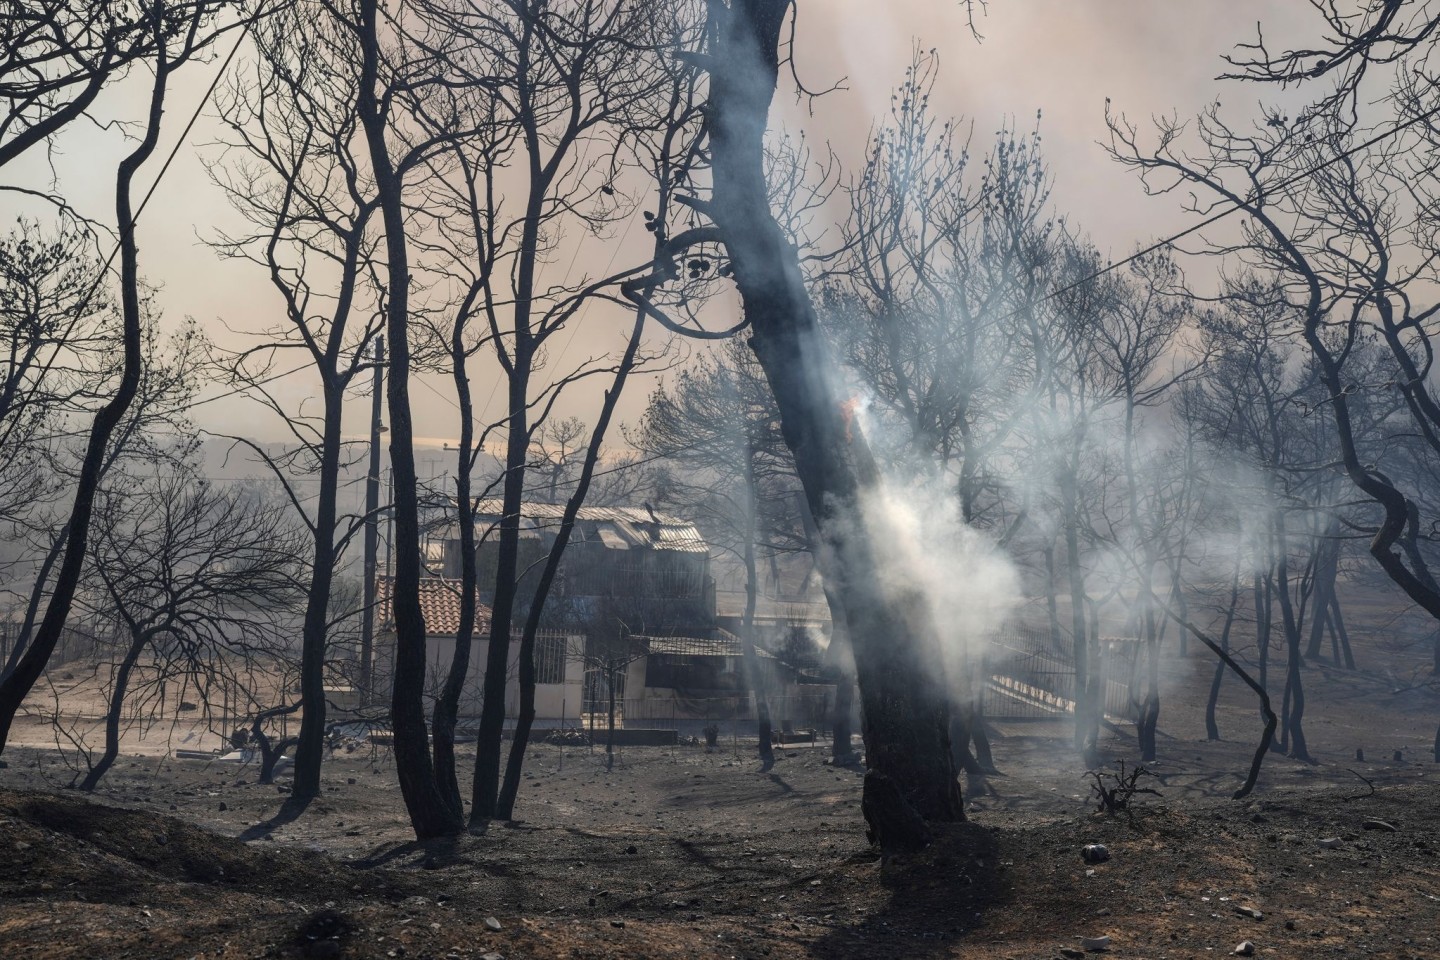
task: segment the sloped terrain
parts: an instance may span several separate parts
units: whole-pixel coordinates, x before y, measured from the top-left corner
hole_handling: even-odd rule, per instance
[[[1045,803],[1001,804],[1012,785],[997,777],[991,798],[977,799],[975,816],[916,859],[881,865],[864,844],[858,820],[858,776],[826,766],[818,752],[792,751],[768,774],[730,756],[632,750],[611,773],[583,758],[527,783],[529,822],[450,842],[407,843],[391,776],[362,774],[360,760],[335,760],[324,797],[293,821],[280,792],[221,781],[202,765],[171,764],[163,796],[121,776],[114,785],[128,798],[95,804],[68,791],[0,790],[0,940],[7,956],[42,957],[629,957],[1058,957],[1087,937],[1110,936],[1114,957],[1223,956],[1248,939],[1262,956],[1440,957],[1440,819],[1430,775],[1419,765],[1372,793],[1361,781],[1273,789],[1252,801],[1147,799],[1131,817],[1094,815],[1079,798],[1055,795]],[[1079,849],[1097,841],[1110,848],[1110,861],[1087,866]],[[1239,914],[1236,906],[1260,910],[1260,920]]]

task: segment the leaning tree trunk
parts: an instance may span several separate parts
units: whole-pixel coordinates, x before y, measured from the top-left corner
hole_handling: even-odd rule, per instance
[[[296,748],[292,796],[298,800],[313,799],[320,794],[320,774],[323,761],[327,706],[324,685],[330,600],[336,559],[335,539],[342,414],[343,390],[330,371],[325,371],[324,405],[325,404],[311,570],[303,621],[300,680],[301,723]]]
[[[1215,741],[1221,739],[1216,716],[1218,700],[1225,669],[1224,661],[1218,659],[1209,692],[1205,712],[1205,722],[1208,740]],[[1239,600],[1240,567],[1237,561],[1232,583],[1230,599],[1220,641],[1221,652],[1228,655],[1230,651],[1230,636],[1236,613]],[[1182,611],[1181,616],[1186,616]]]
[[[455,736],[460,700],[469,669],[477,609],[477,566],[474,513],[470,478],[474,431],[473,403],[466,366],[467,353],[464,340],[464,318],[469,314],[474,296],[473,291],[458,311],[450,346],[452,371],[460,417],[460,433],[457,456],[456,501],[460,559],[460,610],[451,662],[443,687],[432,711],[433,766],[437,787],[457,817],[463,817],[462,799],[455,764]]]
[[[512,819],[521,779],[524,758],[536,713],[535,645],[543,610],[569,543],[578,514],[586,499],[609,425],[627,379],[634,366],[644,327],[645,313],[637,310],[631,335],[609,390],[604,394],[601,410],[591,434],[579,477],[563,511],[561,524],[547,557],[523,629],[519,655],[520,708],[515,731],[496,805],[496,815],[505,820]],[[611,700],[611,737],[613,741],[613,694]]]
[[[142,329],[135,214],[132,209],[131,187],[136,174],[157,147],[170,67],[157,23],[157,54],[144,139],[118,164],[116,205],[119,245],[123,354],[122,374],[114,395],[94,416],[76,484],[63,555],[44,617],[24,653],[0,683],[0,754],[5,748],[12,723],[24,699],[43,672],[65,626],[83,568],[94,501],[110,440],[141,385]]]
[[[44,557],[31,589],[24,618],[17,632],[16,639],[4,667],[0,671],[0,680],[8,677],[20,660],[28,645],[52,571],[68,538],[68,524],[63,526],[53,540]],[[1440,652],[1437,652],[1437,663],[1440,663]]]
[[[784,435],[813,516],[828,544],[826,576],[843,595],[864,709],[868,772],[862,806],[872,839],[887,850],[914,849],[929,839],[923,820],[958,821],[965,817],[949,749],[948,709],[940,671],[926,642],[929,625],[915,612],[924,605],[888,592],[864,520],[864,499],[879,492],[879,475],[862,436],[847,420],[795,250],[770,212],[764,164],[764,135],[779,68],[778,45],[789,0],[735,0],[728,7],[713,3],[709,10],[718,20],[711,57],[704,62],[711,72],[709,107],[713,172],[713,202],[708,206],[729,256],[756,354],[774,394]]]
[[[152,636],[147,632],[132,633],[132,641],[119,664],[105,718],[105,745],[101,756],[87,773],[79,788],[84,791],[92,792],[113,764],[119,753],[120,725],[131,673]]]
[[[418,840],[457,834],[463,830],[463,819],[450,806],[435,783],[422,697],[425,677],[426,627],[419,599],[420,549],[417,487],[409,394],[408,295],[410,280],[401,182],[386,145],[387,111],[375,94],[379,78],[378,0],[359,0],[359,32],[362,57],[358,106],[384,221],[388,275],[386,313],[391,365],[387,394],[391,423],[392,506],[395,565],[392,603],[396,637],[391,710],[397,775],[411,823]]]

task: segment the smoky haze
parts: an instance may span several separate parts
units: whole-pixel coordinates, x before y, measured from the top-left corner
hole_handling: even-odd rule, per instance
[[[1145,198],[1128,175],[1109,160],[1100,145],[1106,96],[1135,116],[1174,111],[1185,117],[1218,96],[1248,103],[1257,96],[1254,88],[1218,83],[1219,56],[1263,20],[1274,35],[1304,35],[1308,11],[1282,1],[1158,4],[1137,0],[1092,4],[1054,0],[992,5],[978,24],[983,41],[973,40],[961,5],[908,0],[880,5],[835,0],[801,12],[796,46],[798,75],[809,89],[843,86],[814,100],[777,96],[771,128],[804,134],[814,149],[833,148],[846,177],[858,167],[873,119],[882,115],[915,45],[936,48],[942,65],[933,108],[972,126],[977,149],[1004,123],[1030,130],[1037,110],[1056,185],[1056,203],[1105,250],[1121,256],[1139,241],[1188,224],[1172,202]],[[277,294],[254,264],[221,261],[207,245],[221,232],[242,233],[245,227],[207,175],[203,161],[217,159],[220,131],[207,105],[141,221],[142,274],[159,288],[158,301],[168,326],[192,316],[218,345],[235,348],[282,316]],[[32,151],[0,173],[5,183],[58,191],[78,211],[106,223],[113,214],[113,163],[125,146],[115,131],[84,124],[67,129],[50,152]],[[649,238],[639,229],[637,215],[598,238],[577,234],[563,238],[546,270],[555,277],[601,274],[607,265],[644,255]],[[615,351],[625,335],[623,313],[598,304],[586,310],[553,348],[557,365]],[[274,416],[243,400],[221,400],[195,411],[200,426],[275,442],[287,435]],[[433,448],[455,438],[453,392],[442,376],[420,376],[414,399],[418,434]],[[193,65],[168,104],[160,150],[167,153],[215,75],[215,62]],[[138,76],[103,93],[93,112],[102,120],[134,121],[140,117],[146,84]],[[482,354],[471,371],[482,423],[502,415],[498,368]],[[290,409],[316,405],[316,386],[303,370],[272,385],[277,402]],[[619,406],[619,420],[634,421],[643,409],[647,379],[638,377]],[[588,419],[599,400],[595,390],[581,388],[558,411]],[[367,422],[366,402],[358,397],[347,405],[346,433],[361,438]],[[0,201],[7,213],[39,215],[45,206],[8,193]],[[735,302],[724,296],[709,309],[729,313]],[[298,364],[283,357],[277,370]]]

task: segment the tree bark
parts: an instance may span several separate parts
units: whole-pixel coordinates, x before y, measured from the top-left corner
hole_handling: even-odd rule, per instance
[[[435,783],[422,700],[425,675],[426,626],[419,600],[420,542],[412,425],[408,391],[409,373],[408,306],[409,276],[402,185],[386,145],[387,114],[376,93],[379,77],[378,0],[359,0],[359,27],[362,58],[358,105],[384,222],[388,274],[386,316],[391,359],[387,397],[391,423],[392,506],[395,565],[392,602],[396,636],[391,709],[397,774],[412,827],[418,839],[459,834],[464,822],[451,808]]]
[[[68,524],[61,528],[46,553],[31,589],[24,618],[17,633],[14,645],[10,651],[5,666],[0,672],[0,681],[9,676],[27,648],[50,576],[68,538]]]
[[[743,452],[746,489],[744,560],[746,575],[746,598],[742,621],[742,651],[747,677],[747,685],[756,704],[758,743],[758,755],[764,772],[769,770],[774,766],[773,732],[765,686],[754,641],[754,620],[758,597],[758,569],[756,555],[758,489],[754,468],[756,452],[753,438],[747,436]]]
[[[1303,731],[1304,697],[1301,671],[1304,661],[1301,645],[1300,628],[1289,591],[1286,526],[1282,514],[1277,513],[1276,526],[1277,550],[1276,573],[1276,596],[1279,601],[1287,649],[1287,672],[1281,717],[1282,749],[1288,744],[1288,755],[1306,762],[1313,762],[1309,756]]]
[[[163,23],[153,24],[157,41],[157,57],[151,89],[145,133],[140,143],[120,162],[117,173],[116,202],[122,314],[123,368],[115,394],[94,416],[78,478],[68,526],[69,533],[46,612],[30,644],[13,669],[0,682],[0,755],[4,750],[13,721],[25,697],[39,679],[64,629],[81,575],[87,547],[95,497],[110,439],[140,388],[142,357],[142,328],[135,216],[132,207],[131,189],[136,174],[157,146],[171,66],[162,37]]]
[[[437,787],[456,816],[463,818],[463,806],[455,762],[455,735],[460,699],[469,669],[477,610],[477,566],[474,509],[470,473],[474,433],[473,405],[466,365],[463,318],[469,313],[474,293],[461,308],[452,332],[450,347],[453,380],[456,387],[460,426],[456,480],[456,513],[459,536],[460,568],[459,572],[460,606],[455,645],[443,688],[434,705],[432,714],[433,764]]]
[[[1099,717],[1093,715],[1090,692],[1091,672],[1088,655],[1090,647],[1085,617],[1085,592],[1083,571],[1080,565],[1078,523],[1071,518],[1065,524],[1066,564],[1070,596],[1072,627],[1072,657],[1075,669],[1075,745],[1087,767],[1093,769],[1099,765],[1098,744],[1098,731]],[[1074,509],[1073,482],[1067,481],[1065,498],[1070,514]]]
[[[519,656],[520,710],[497,803],[496,816],[506,820],[512,820],[523,768],[523,762],[535,716],[536,678],[534,656],[536,639],[545,603],[557,575],[580,509],[585,501],[615,407],[634,364],[644,326],[645,313],[637,310],[633,330],[611,386],[604,396],[600,413],[592,432],[579,477],[564,510],[560,527],[548,554],[524,625]],[[613,700],[612,696],[612,727],[613,731]]]
[[[1225,660],[1218,659],[1212,680],[1206,706],[1205,717],[1207,740],[1215,741],[1221,739],[1216,717],[1218,699],[1225,668]],[[1220,641],[1221,653],[1230,654],[1230,635],[1236,613],[1239,600],[1240,567],[1237,561],[1233,579],[1231,593]]]
[[[105,719],[105,745],[101,757],[90,769],[78,788],[88,792],[93,790],[113,764],[119,752],[120,722],[131,673],[141,654],[153,635],[146,632],[132,633],[132,641],[118,666]]]
[[[868,773],[863,806],[873,840],[886,850],[914,848],[924,842],[923,820],[958,821],[965,817],[949,749],[947,697],[925,638],[928,625],[903,598],[888,595],[864,524],[863,499],[879,490],[878,472],[855,423],[847,423],[797,256],[769,209],[763,145],[767,116],[778,76],[780,35],[789,0],[735,0],[728,6],[710,5],[715,24],[709,104],[713,174],[712,214],[730,258],[745,315],[753,333],[751,344],[775,395],[785,441],[791,450],[813,517],[828,543],[826,576],[843,593],[864,707]]]
[[[313,799],[320,794],[320,776],[323,759],[327,708],[324,687],[330,600],[336,556],[335,539],[342,417],[343,389],[335,380],[332,371],[325,371],[326,384],[323,390],[324,414],[311,572],[303,622],[300,681],[301,723],[296,747],[293,795],[298,800]]]
[[[477,743],[477,756],[472,785],[471,827],[476,828],[496,815],[498,811],[510,637],[517,591],[520,513],[523,501],[528,442],[526,395],[528,380],[518,372],[530,361],[521,359],[526,348],[517,342],[515,369],[510,371],[508,387],[510,418],[507,427],[506,471],[503,485],[502,514],[498,531],[496,580],[484,679],[481,717]]]

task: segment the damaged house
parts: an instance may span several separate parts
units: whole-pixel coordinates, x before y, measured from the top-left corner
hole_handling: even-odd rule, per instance
[[[579,713],[584,672],[584,636],[545,629],[536,637],[536,717],[542,724],[559,723],[568,716],[573,722]],[[420,580],[420,603],[426,626],[426,697],[436,698],[449,672],[460,623],[460,581],[437,577]],[[470,655],[470,665],[460,699],[459,717],[478,718],[482,702],[489,637],[490,608],[478,602]],[[377,678],[380,689],[388,688],[392,672],[396,637],[392,610],[393,579],[386,577],[377,579]],[[511,720],[518,716],[520,692],[518,674],[520,635],[518,629],[512,637],[507,662],[505,716]]]
[[[715,624],[715,599],[709,548],[695,524],[648,508],[586,506],[580,510],[545,610],[545,626],[601,637],[622,629],[631,634],[707,631]],[[520,544],[517,616],[523,616],[533,600],[544,561],[559,529],[565,506],[528,501],[520,506]],[[499,526],[504,510],[500,499],[480,500],[476,513],[478,576],[482,602],[493,602]],[[459,538],[455,535],[441,540],[439,555],[444,577],[459,577]]]

